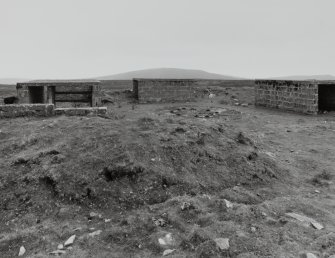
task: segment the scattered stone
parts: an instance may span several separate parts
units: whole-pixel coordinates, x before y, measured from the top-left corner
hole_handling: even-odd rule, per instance
[[[241,106],[244,107],[248,107],[248,103],[242,103]]]
[[[313,219],[306,216],[295,213],[286,213],[287,216],[294,218],[301,222],[309,223],[310,224],[315,228],[319,230],[323,229],[325,227]]]
[[[320,191],[318,190],[313,191],[316,193],[320,193]]]
[[[25,254],[26,250],[24,246],[21,246],[19,250],[19,252],[18,256],[23,256]]]
[[[215,96],[215,94],[211,93],[209,94],[209,98],[214,98]]]
[[[182,211],[187,210],[194,209],[194,208],[193,204],[192,204],[188,202],[183,202],[181,206],[181,209]]]
[[[105,219],[105,223],[107,223],[111,221],[111,219]]]
[[[76,237],[76,235],[72,235],[64,244],[65,247],[69,246],[73,244]]]
[[[64,245],[63,244],[59,244],[57,247],[58,250],[64,249]]]
[[[90,237],[94,237],[100,235],[102,232],[102,230],[99,230],[95,231],[91,233],[89,233],[89,235]]]
[[[74,247],[71,246],[67,247],[67,250],[72,250],[73,248]]]
[[[266,223],[270,225],[275,225],[279,222],[277,220],[271,217],[267,217],[266,219]]]
[[[101,218],[103,216],[99,214],[94,212],[90,212],[89,217],[89,219],[93,219],[93,218],[97,217]]]
[[[168,249],[163,252],[163,256],[167,256],[167,255],[171,254],[177,250],[175,249]]]
[[[251,227],[251,232],[254,233],[256,232],[256,228],[255,227]]]
[[[169,246],[174,245],[175,242],[173,238],[171,233],[166,234],[163,238],[159,238],[158,241],[160,245]]]
[[[66,254],[66,251],[62,250],[58,250],[51,252],[48,254],[53,255],[59,255]]]
[[[319,258],[317,256],[312,253],[302,253],[301,255],[300,253],[300,258]]]
[[[312,226],[316,229],[321,230],[325,227],[321,224],[320,223],[311,221]]]
[[[157,218],[159,219],[152,218],[153,221],[156,226],[165,227],[167,225],[167,221],[166,220],[162,218]]]
[[[227,238],[217,238],[214,240],[218,247],[222,250],[228,250],[230,246],[229,245],[229,239]]]
[[[237,136],[237,139],[236,139],[238,143],[242,144],[249,145],[253,146],[254,144],[252,140],[247,137],[241,132],[239,132]]]
[[[233,208],[233,204],[229,201],[225,199],[224,200],[227,208]]]

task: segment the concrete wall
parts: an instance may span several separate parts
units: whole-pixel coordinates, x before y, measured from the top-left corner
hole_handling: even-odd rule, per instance
[[[254,87],[254,80],[214,80],[198,79],[194,79],[194,85],[200,87],[211,87],[215,86],[220,87]],[[131,80],[103,80],[99,82],[101,82],[101,86],[103,90],[110,91],[116,91],[129,90],[133,89],[133,81]]]
[[[110,91],[116,91],[131,90],[133,87],[133,81],[131,80],[103,80],[99,82],[101,82],[101,86],[103,90]]]
[[[195,92],[194,88],[195,80],[183,80],[175,79],[177,80],[163,79],[133,79],[133,91],[135,94],[135,98],[138,99],[139,103],[165,102],[178,102],[193,101],[195,98]]]
[[[56,105],[64,102],[73,103],[71,102],[87,103],[93,107],[98,107],[102,105],[101,100],[101,89],[100,82],[96,81],[35,81],[37,82],[18,83],[16,89],[17,87],[17,92],[18,100],[20,104],[32,104],[34,99],[32,95],[34,94],[34,90],[39,88],[43,90],[43,99],[38,103],[47,103]]]
[[[239,87],[254,87],[255,85],[255,81],[253,80],[208,80],[200,79],[195,81],[195,85],[201,87],[215,87],[213,86],[220,87],[232,87],[230,88]]]
[[[101,115],[105,115],[107,112],[107,107],[92,107],[90,108],[59,108],[55,109],[55,115],[59,115],[76,116],[93,116],[97,115],[97,116]]]
[[[46,117],[56,115],[78,116],[97,115],[105,115],[107,112],[107,107],[100,107],[78,108],[57,108],[52,104],[19,104],[17,105],[0,105],[0,118],[9,118],[24,117],[31,116]]]
[[[309,114],[317,114],[318,110],[318,83],[311,81],[287,81],[265,80],[256,80],[255,84],[255,106],[261,106],[275,108]]]
[[[11,118],[29,116],[42,116],[42,117],[46,116],[50,116],[54,115],[54,105],[52,104],[22,104],[18,105],[0,105],[0,118]]]

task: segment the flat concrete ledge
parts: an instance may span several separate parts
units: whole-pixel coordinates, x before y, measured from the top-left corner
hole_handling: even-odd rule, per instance
[[[55,108],[54,104],[12,104],[10,105],[0,105],[0,119],[3,118],[29,117],[32,116],[45,117],[57,115],[79,116],[96,115],[105,115],[107,112],[107,107],[102,107],[68,108]]]
[[[56,116],[57,115],[78,116],[97,115],[102,115],[106,114],[107,110],[107,107],[88,107],[86,108],[56,108],[54,111]]]
[[[54,105],[52,104],[11,104],[9,105],[0,105],[0,118],[13,118],[17,117],[34,116],[38,116],[45,117],[54,115]]]

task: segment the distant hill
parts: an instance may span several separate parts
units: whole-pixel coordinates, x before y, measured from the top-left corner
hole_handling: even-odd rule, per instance
[[[178,79],[202,79],[225,80],[237,80],[242,78],[212,73],[200,70],[179,69],[177,68],[155,68],[157,69],[152,69],[140,70],[123,73],[95,78],[99,80],[130,80],[134,78],[145,78]]]
[[[0,78],[0,84],[5,85],[13,85],[19,82],[29,81],[28,79],[18,78]]]
[[[269,78],[267,79],[282,80],[335,80],[335,76],[331,75],[307,75],[309,76],[303,75],[295,75],[297,76],[292,75],[294,76],[289,76],[277,77]]]

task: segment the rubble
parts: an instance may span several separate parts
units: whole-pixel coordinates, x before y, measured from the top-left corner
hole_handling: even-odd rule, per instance
[[[177,250],[175,249],[168,249],[163,252],[163,256],[166,256],[171,254]]]
[[[229,239],[227,238],[218,238],[214,239],[214,240],[220,249],[221,250],[228,250],[230,246],[229,243]]]
[[[21,246],[19,252],[18,256],[23,256],[26,252],[26,250],[24,246]]]
[[[324,226],[313,219],[306,216],[295,213],[286,213],[287,216],[294,218],[301,222],[303,222],[309,224],[310,224],[315,228],[319,230],[323,229],[324,227]]]
[[[233,208],[233,204],[229,201],[225,199],[224,200],[227,208]]]
[[[175,240],[173,238],[171,233],[167,233],[163,238],[159,238],[158,241],[160,245],[167,246],[173,246],[175,244]]]
[[[91,237],[94,237],[100,235],[102,232],[102,230],[98,230],[96,231],[95,231],[91,233],[87,234]]]
[[[73,244],[76,237],[76,235],[72,235],[64,244],[65,247],[69,246]]]

